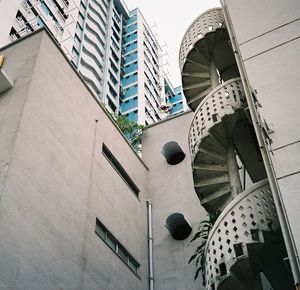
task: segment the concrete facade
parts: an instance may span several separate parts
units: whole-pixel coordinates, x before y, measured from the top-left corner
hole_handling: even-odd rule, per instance
[[[0,254],[0,289],[90,289],[117,290],[148,289],[147,211],[146,200],[151,199],[153,206],[155,253],[155,284],[158,289],[201,289],[201,281],[194,282],[194,265],[186,265],[196,246],[186,247],[192,235],[183,242],[173,240],[163,224],[168,214],[178,210],[186,215],[194,229],[204,214],[200,209],[192,187],[190,170],[186,171],[190,161],[188,155],[182,163],[171,168],[160,153],[161,146],[169,139],[177,139],[185,152],[187,144],[183,133],[190,118],[189,114],[174,119],[180,130],[173,134],[164,134],[164,138],[156,137],[173,126],[169,121],[150,128],[145,141],[144,162],[135,152],[83,80],[66,58],[59,47],[46,31],[38,31],[1,49],[0,54],[5,56],[4,70],[14,82],[13,88],[0,94],[0,133],[1,137],[0,164],[0,231],[1,235]],[[95,232],[97,217],[114,237],[140,265],[137,276],[122,260]],[[137,198],[115,169],[101,152],[104,143],[140,190]],[[187,179],[179,183],[181,174]],[[172,183],[167,186],[166,177]],[[159,168],[164,170],[158,177]]]
[[[189,112],[177,117],[171,118],[149,127],[146,132],[143,142],[143,158],[149,168],[147,188],[149,197],[153,205],[153,224],[154,246],[154,269],[155,289],[159,290],[186,289],[184,290],[199,289],[205,289],[200,278],[193,282],[193,278],[196,270],[193,262],[188,266],[188,261],[195,249],[196,243],[188,244],[197,230],[200,221],[208,219],[207,214],[201,205],[195,193],[193,186],[191,163],[186,135],[194,113]],[[173,213],[183,213],[192,226],[193,230],[189,237],[182,241],[177,241],[173,239],[164,225],[166,218]],[[176,165],[169,165],[161,152],[163,146],[170,141],[176,141],[180,146],[186,155],[184,160],[180,163]]]
[[[300,1],[292,0],[285,3],[276,0],[268,1],[269,7],[261,5],[261,1],[244,1],[226,0],[238,43],[240,48],[243,60],[250,84],[257,93],[256,97],[261,104],[260,113],[272,130],[269,136],[272,141],[271,145],[268,149],[272,152],[271,157],[283,201],[297,247],[300,251],[300,226],[298,218],[298,210],[299,202],[298,193],[300,185],[300,133],[298,129],[300,125],[300,120],[298,111],[299,103],[298,93],[300,86],[299,68],[300,64],[299,40],[300,22]]]
[[[15,82],[12,89],[2,94],[0,98],[1,116],[1,177],[0,228],[1,234],[0,289],[147,289],[147,261],[146,216],[145,203],[146,193],[145,180],[147,169],[77,75],[49,37],[46,32],[40,32],[1,51],[6,57],[4,69]],[[140,279],[135,275],[120,259],[95,233],[96,216],[140,264]],[[139,200],[132,192],[101,153],[103,141],[120,162],[140,189]]]

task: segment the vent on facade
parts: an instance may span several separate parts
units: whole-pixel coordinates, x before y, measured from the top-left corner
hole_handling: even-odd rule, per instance
[[[169,231],[174,239],[179,240],[183,240],[187,238],[190,234],[192,230],[192,228],[190,224],[183,214],[179,213],[173,213],[166,219],[165,224],[166,227]]]
[[[179,164],[180,162],[184,160],[185,156],[185,154],[181,148],[178,144],[178,143],[174,141],[170,141],[164,145],[162,149],[162,153],[166,159],[168,163],[168,164],[173,165]]]

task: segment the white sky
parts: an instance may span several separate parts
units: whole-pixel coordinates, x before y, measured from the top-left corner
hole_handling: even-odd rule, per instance
[[[181,85],[181,81],[178,61],[179,49],[182,38],[189,25],[203,12],[211,8],[220,6],[219,0],[150,0],[124,0],[129,9],[131,10],[137,7],[140,9],[150,27],[154,26],[153,28],[157,33],[159,42],[162,46],[165,42],[167,46],[163,47],[168,52],[168,61],[169,65],[165,67],[169,73],[169,77],[174,87]]]

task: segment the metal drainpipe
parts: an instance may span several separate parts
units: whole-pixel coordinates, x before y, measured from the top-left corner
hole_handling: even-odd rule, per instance
[[[149,272],[149,290],[154,290],[154,280],[153,261],[153,242],[152,223],[152,204],[150,200],[148,200],[146,201],[147,207],[147,211],[148,229],[148,254]]]
[[[224,15],[228,31],[238,67],[243,85],[250,113],[260,149],[266,170],[273,196],[280,224],[291,267],[296,289],[300,290],[300,265],[297,250],[293,238],[286,211],[283,205],[283,202],[279,187],[277,182],[275,173],[268,149],[266,147],[266,143],[261,131],[260,125],[251,91],[251,89],[239,48],[236,39],[233,27],[225,0],[220,0]]]

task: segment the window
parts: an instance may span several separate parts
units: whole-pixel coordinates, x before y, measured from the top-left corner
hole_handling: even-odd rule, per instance
[[[20,38],[20,36],[14,27],[12,27],[9,34],[12,40],[14,40]]]
[[[131,270],[133,272],[137,275],[139,275],[139,269],[140,265],[125,248],[120,243],[112,234],[100,221],[97,217],[96,219],[96,226],[95,233],[111,248],[114,252]]]
[[[108,95],[107,97],[108,101],[108,105],[113,112],[115,112],[117,108],[115,104],[113,102],[109,97]]]
[[[102,149],[102,153],[107,159],[118,173],[122,178],[124,181],[132,191],[137,198],[139,195],[139,189],[135,184],[131,178],[129,176],[123,167],[119,162],[113,155],[111,152],[103,142]]]
[[[115,52],[111,49],[109,50],[111,50],[111,54],[116,63],[120,62],[119,61],[119,58]]]
[[[118,73],[118,69],[116,65],[113,63],[111,59],[109,59],[110,61],[110,65],[113,70],[116,74]]]

